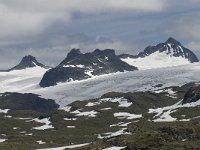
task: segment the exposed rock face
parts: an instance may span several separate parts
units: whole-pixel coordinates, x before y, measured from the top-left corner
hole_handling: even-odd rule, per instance
[[[12,93],[3,93],[0,97],[0,109],[10,109],[10,111],[17,110],[28,110],[38,112],[48,112],[53,111],[57,109],[58,109],[59,105],[57,104],[52,100],[40,98],[38,95],[32,94],[26,93],[28,94]]]
[[[55,85],[59,82],[64,82],[72,80],[80,80],[90,78],[90,76],[86,74],[85,75],[85,70],[82,68],[77,68],[65,67],[67,68],[63,67],[58,67],[51,69],[45,73],[40,83],[41,88],[42,87],[46,87]]]
[[[187,139],[191,139],[195,137],[195,133],[193,129],[187,128],[178,128],[166,127],[162,127],[164,128],[160,128],[161,133],[163,134],[162,136],[167,140],[178,140]]]
[[[21,69],[36,67],[37,66],[45,68],[49,68],[47,66],[43,65],[43,64],[38,62],[35,57],[34,57],[30,55],[23,57],[20,63],[12,68],[10,69],[9,70],[9,71],[14,70],[23,70]]]
[[[190,103],[199,101],[200,99],[200,86],[194,86],[190,88],[186,93],[182,102],[182,104]]]
[[[79,49],[72,49],[68,54],[66,58],[56,67],[51,69],[44,74],[42,81],[41,79],[40,86],[43,87],[52,86],[57,84],[59,82],[65,82],[71,80],[80,80],[89,78],[93,76],[118,72],[131,71],[137,70],[137,68],[126,63],[122,61],[121,61],[119,57],[115,55],[115,51],[110,49],[102,50],[97,49],[94,51],[90,53],[84,53],[86,54],[81,53]]]

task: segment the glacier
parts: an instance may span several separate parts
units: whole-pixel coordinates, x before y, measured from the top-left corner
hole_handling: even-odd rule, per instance
[[[95,76],[89,79],[78,81],[72,81],[64,83],[59,83],[58,85],[44,88],[39,87],[39,82],[46,70],[43,67],[42,69],[38,67],[30,68],[17,71],[6,72],[0,72],[0,93],[9,92],[32,93],[40,95],[44,98],[50,99],[54,99],[61,107],[63,107],[72,102],[78,100],[85,100],[97,98],[106,93],[114,91],[117,92],[123,92],[146,91],[153,91],[158,90],[161,88],[172,86],[180,86],[189,82],[196,82],[200,81],[200,63],[193,63],[184,65],[171,67],[142,70],[129,72],[123,72],[104,75],[99,76]],[[155,86],[162,83],[162,87],[157,87]]]

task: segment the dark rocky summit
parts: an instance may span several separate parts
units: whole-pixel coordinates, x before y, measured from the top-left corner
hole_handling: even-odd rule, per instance
[[[131,71],[137,70],[137,68],[126,63],[120,60],[120,58],[116,55],[114,50],[110,49],[102,50],[97,49],[94,51],[90,53],[84,53],[86,54],[81,53],[79,49],[72,49],[68,54],[66,58],[56,67],[49,70],[45,73],[40,83],[41,88],[42,87],[46,87],[55,85],[59,82],[64,82],[72,80],[80,80],[89,78],[93,76],[118,72]]]
[[[43,64],[38,62],[35,57],[31,56],[32,55],[28,55],[24,57],[23,57],[20,63],[7,71],[17,70],[21,70],[26,68],[30,68],[38,66],[44,68],[49,68],[47,66],[43,65]]]
[[[161,43],[155,46],[150,46],[146,47],[144,51],[139,53],[138,55],[134,55],[124,54],[119,55],[120,58],[138,58],[143,58],[148,56],[154,53],[155,52],[159,51],[160,52],[165,52],[172,57],[182,57],[189,60],[191,63],[198,62],[200,62],[199,61],[195,54],[190,50],[184,47],[181,43],[174,39],[175,38],[170,37],[165,43]]]

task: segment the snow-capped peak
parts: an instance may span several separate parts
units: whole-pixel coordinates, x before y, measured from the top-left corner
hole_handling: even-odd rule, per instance
[[[163,68],[162,67],[176,66],[197,62],[199,61],[195,54],[190,50],[181,45],[181,43],[176,40],[175,39],[170,37],[166,42],[158,44],[155,46],[148,46],[144,51],[139,53],[138,55],[134,56],[124,54],[119,56],[120,57],[122,61],[124,61],[129,64],[137,67],[140,69]]]

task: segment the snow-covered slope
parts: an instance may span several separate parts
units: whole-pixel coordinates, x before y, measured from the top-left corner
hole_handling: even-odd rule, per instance
[[[165,42],[153,47],[149,47],[142,53],[135,58],[129,58],[116,56],[113,50],[103,50],[105,51],[96,50],[91,53],[82,54],[77,50],[73,50],[61,64],[60,63],[62,69],[68,67],[72,69],[77,68],[83,69],[83,66],[92,65],[97,66],[97,70],[102,67],[109,70],[110,67],[106,68],[108,63],[112,67],[120,65],[125,72],[120,72],[121,68],[117,69],[114,67],[115,71],[108,72],[104,75],[96,74],[90,78],[79,81],[71,81],[57,84],[56,86],[41,88],[39,84],[45,73],[50,72],[46,68],[33,57],[29,56],[24,57],[14,70],[2,72],[0,72],[0,93],[7,92],[36,93],[45,98],[50,99],[55,99],[57,103],[63,106],[77,100],[84,100],[96,98],[108,92],[114,91],[119,92],[155,90],[158,88],[154,85],[161,84],[165,87],[176,85],[181,85],[193,81],[197,82],[200,81],[200,63],[190,63],[193,62],[197,62],[198,60],[194,54],[189,50],[181,46],[180,43],[173,39],[169,39]],[[129,72],[123,69],[125,64],[125,68],[131,66],[121,61],[119,57],[128,63],[143,69],[149,69],[149,70],[130,71]],[[77,55],[81,57],[78,60],[73,58]],[[93,61],[88,60],[88,55],[91,56]],[[99,59],[104,60],[103,64]],[[93,64],[99,62],[99,65]],[[155,69],[150,69],[151,68],[157,68]]]
[[[38,94],[45,98],[55,99],[57,103],[63,106],[77,100],[85,100],[98,97],[108,92],[115,91],[121,92],[136,91],[156,90],[158,88],[154,85],[163,84],[163,87],[168,87],[174,85],[182,85],[189,82],[196,82],[200,81],[200,64],[198,63],[181,66],[165,68],[146,70],[137,71],[131,72],[117,73],[95,77],[90,79],[79,81],[74,81],[66,83],[59,83],[58,85],[50,87],[42,88],[38,85],[40,79],[45,71],[38,69],[38,71],[24,70],[23,72],[17,73],[16,71],[8,73],[4,73],[0,72],[0,92],[10,91],[11,92],[33,93]]]
[[[179,120],[178,119],[171,116],[171,114],[177,111],[179,111],[177,110],[181,108],[194,107],[198,107],[200,104],[200,100],[197,100],[199,101],[183,104],[182,103],[182,99],[181,101],[171,106],[168,106],[160,108],[153,109],[149,109],[149,113],[156,114],[154,117],[154,122],[168,122],[177,121]],[[178,121],[189,121],[191,121],[189,120],[194,119],[196,118],[193,118],[189,119],[183,119]]]
[[[15,66],[10,69],[3,71],[0,72],[0,92],[5,91],[3,92],[15,91],[19,91],[23,93],[23,90],[32,89],[32,87],[38,86],[39,83],[41,79],[45,72],[49,70],[50,68],[37,61],[36,58],[30,55],[26,55],[28,56],[24,56],[20,62]]]
[[[139,53],[138,55],[134,56],[126,54],[119,55],[119,56],[121,59],[123,61],[129,64],[130,65],[138,67],[140,70],[145,69],[159,68],[177,66],[192,63],[200,61],[198,59],[192,51],[188,49],[181,45],[181,43],[172,38],[169,38],[165,43],[161,43],[155,46],[148,46],[144,51]]]
[[[150,55],[145,57],[140,57],[136,59],[132,58],[122,58],[121,60],[129,64],[129,65],[136,66],[141,70],[148,69],[159,68],[168,67],[177,66],[181,65],[190,64],[190,61],[182,57],[174,57],[170,55],[165,52],[161,52],[157,51]]]
[[[37,86],[41,79],[44,74],[48,69],[43,68],[38,66],[35,66],[35,67],[18,70],[14,70],[10,71],[0,72],[0,92],[15,91],[20,91],[23,93],[24,90],[30,89],[33,87]]]

